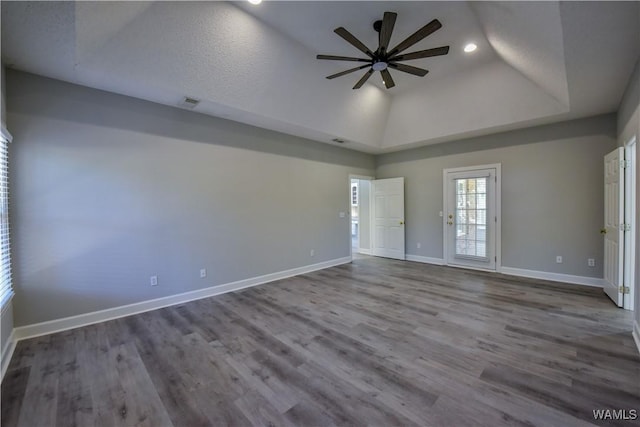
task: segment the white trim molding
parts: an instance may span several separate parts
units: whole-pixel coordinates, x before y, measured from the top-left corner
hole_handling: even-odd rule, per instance
[[[4,348],[2,348],[1,359],[1,374],[0,378],[3,379],[14,351],[16,347],[17,341],[15,337],[15,329],[13,329],[10,335],[5,344]]]
[[[604,282],[602,278],[597,278],[584,276],[580,276],[549,272],[523,269],[503,266],[500,271],[503,274],[538,279],[575,284],[597,287],[604,288]]]
[[[640,325],[636,319],[634,322],[632,334],[639,353],[640,353]]]
[[[372,255],[372,251],[370,249],[358,248],[357,249],[356,253],[366,255]]]
[[[438,265],[444,265],[445,263],[444,259],[440,258],[427,257],[409,254],[406,254],[406,260],[409,261],[424,263]]]
[[[202,289],[136,303],[78,315],[14,328],[15,337],[16,341],[63,331],[115,319],[174,305],[235,291],[323,269],[352,262],[349,256],[292,269],[214,286]]]

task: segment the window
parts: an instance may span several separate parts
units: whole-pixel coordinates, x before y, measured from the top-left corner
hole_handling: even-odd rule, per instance
[[[9,200],[8,173],[8,147],[10,140],[10,135],[3,128],[0,137],[0,307],[4,308],[13,295],[11,275],[11,258],[10,253],[9,230],[8,208]]]

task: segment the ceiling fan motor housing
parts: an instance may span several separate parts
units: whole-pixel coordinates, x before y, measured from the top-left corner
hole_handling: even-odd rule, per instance
[[[381,71],[386,69],[388,65],[386,62],[382,61],[376,61],[372,63],[372,67],[374,71]]]

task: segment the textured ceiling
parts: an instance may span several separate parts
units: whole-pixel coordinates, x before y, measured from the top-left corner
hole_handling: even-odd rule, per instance
[[[413,60],[407,64],[430,70],[428,76],[422,78],[399,72],[392,73],[397,86],[389,93],[393,96],[411,91],[424,83],[424,79],[435,79],[497,58],[486,39],[473,10],[467,2],[384,2],[380,1],[364,2],[331,2],[330,7],[318,2],[273,2],[264,7],[256,7],[247,2],[236,3],[242,8],[306,47],[314,54],[321,53],[346,56],[366,57],[362,53],[334,33],[333,29],[343,26],[374,51],[378,45],[378,33],[373,30],[373,22],[381,19],[385,11],[392,11],[398,14],[390,45],[394,46],[436,17],[443,24],[443,28],[411,47],[408,52],[449,45],[451,49],[448,56]],[[345,90],[350,90],[362,75],[364,71],[333,81]],[[351,68],[356,65],[348,62],[331,61],[331,73]],[[481,47],[472,55],[465,54],[462,49],[471,40]],[[379,87],[384,88],[381,77],[377,75],[370,80]]]
[[[370,152],[385,152],[508,129],[616,111],[640,49],[640,6],[638,2],[321,2],[286,2],[266,1],[257,6],[239,2],[2,2],[2,60],[6,66],[55,78],[170,105],[177,105],[186,94],[203,100],[196,111],[329,143],[336,136],[350,141],[344,146]],[[429,69],[430,73],[422,78],[392,71],[397,87],[386,91],[378,74],[359,90],[350,89],[362,73],[358,72],[329,81],[325,76],[353,67],[353,63],[315,60],[317,53],[353,56],[362,54],[331,31],[342,25],[373,49],[378,39],[371,25],[386,11],[399,13],[391,44],[396,44],[434,18],[439,18],[444,27],[407,51],[450,45],[450,55],[413,61],[409,64]],[[461,49],[471,39],[480,46],[474,54],[464,54]]]

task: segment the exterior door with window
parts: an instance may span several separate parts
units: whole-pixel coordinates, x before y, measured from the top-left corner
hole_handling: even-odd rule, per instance
[[[466,168],[445,170],[444,176],[445,182],[445,211],[444,220],[445,258],[448,265],[476,268],[491,270],[496,270],[497,257],[496,248],[496,233],[498,221],[496,206],[497,168],[487,168],[479,169]]]

